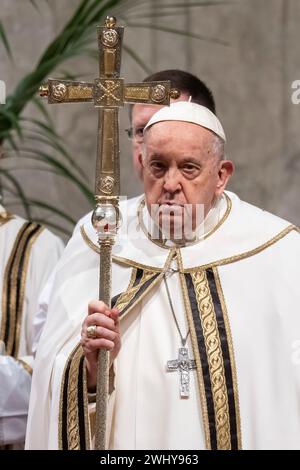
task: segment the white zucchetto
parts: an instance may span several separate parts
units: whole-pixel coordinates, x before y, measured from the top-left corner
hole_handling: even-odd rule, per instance
[[[226,143],[226,138],[224,130],[221,123],[215,114],[205,107],[199,104],[187,101],[172,102],[169,106],[165,106],[155,113],[144,128],[144,132],[151,126],[154,124],[165,121],[180,121],[193,123],[213,131],[217,135]]]

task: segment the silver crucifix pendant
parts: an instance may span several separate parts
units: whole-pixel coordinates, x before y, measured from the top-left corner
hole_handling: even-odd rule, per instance
[[[180,347],[178,354],[178,360],[171,360],[167,362],[167,371],[170,372],[178,370],[180,377],[180,398],[189,398],[190,390],[190,370],[196,369],[196,365],[195,360],[189,360],[188,349],[184,347]]]

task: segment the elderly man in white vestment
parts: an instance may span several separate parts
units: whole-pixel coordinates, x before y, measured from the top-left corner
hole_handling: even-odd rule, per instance
[[[213,95],[211,91],[203,81],[188,72],[176,69],[163,70],[150,75],[145,78],[143,82],[152,81],[161,81],[168,80],[171,82],[171,86],[179,91],[180,95],[177,99],[172,101],[186,101],[190,100],[206,107],[215,113],[215,104]],[[154,105],[135,104],[130,106],[129,110],[130,126],[126,131],[132,142],[132,164],[137,176],[142,180],[142,167],[140,161],[141,148],[143,143],[143,130],[145,126],[154,113],[161,107]],[[36,341],[34,345],[34,352],[36,349],[37,343],[45,323],[48,309],[48,305],[53,285],[54,274],[48,281],[39,298],[37,314],[35,318],[34,326]],[[84,224],[90,220],[92,213],[90,212],[80,219],[74,229],[74,234]],[[134,199],[122,200],[122,211],[127,213],[127,204],[135,203]]]
[[[24,445],[33,360],[33,351],[34,335],[33,324],[37,306],[38,296],[59,257],[62,253],[63,245],[60,239],[38,224],[26,221],[20,217],[9,213],[0,204],[0,252],[1,262],[0,267],[1,305],[0,322],[1,320],[0,339],[1,348],[0,355],[0,382],[1,386],[0,399],[0,445],[5,448],[20,448]]]
[[[224,190],[233,170],[232,162],[224,158],[225,135],[219,119],[205,107],[193,103],[181,102],[159,110],[146,125],[142,164],[145,195],[129,207],[113,251],[113,300],[111,309],[96,299],[98,283],[98,250],[95,231],[88,222],[73,236],[57,268],[49,314],[37,353],[27,432],[27,449],[93,449],[94,411],[93,395],[96,383],[97,351],[103,347],[110,351],[111,372],[107,445],[113,449],[300,449],[300,367],[295,357],[295,345],[299,343],[300,328],[298,280],[300,247],[298,229],[290,223],[240,200],[237,195]]]

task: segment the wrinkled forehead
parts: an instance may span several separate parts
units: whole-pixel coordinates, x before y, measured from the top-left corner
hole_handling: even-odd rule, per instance
[[[210,130],[204,127],[194,123],[179,121],[160,121],[147,128],[144,133],[144,142],[146,146],[151,144],[167,143],[174,144],[175,141],[178,145],[182,142],[185,145],[189,143],[198,144],[212,140],[216,137],[216,134]]]

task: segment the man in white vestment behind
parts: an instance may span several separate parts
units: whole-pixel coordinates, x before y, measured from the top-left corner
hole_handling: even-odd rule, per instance
[[[103,348],[110,351],[111,375],[107,444],[109,449],[300,449],[300,365],[295,359],[295,345],[299,344],[300,328],[298,279],[300,247],[298,229],[290,223],[240,200],[237,195],[224,190],[233,171],[233,163],[224,156],[225,133],[219,119],[203,105],[180,101],[154,114],[144,129],[144,149],[140,158],[145,194],[129,207],[113,249],[112,286],[112,310],[97,300],[99,259],[96,233],[89,222],[74,234],[57,266],[48,318],[37,353],[30,405],[26,443],[28,449],[93,449],[94,427],[94,396],[97,368],[97,351]]]
[[[5,448],[16,447],[20,448],[24,445],[33,360],[33,349],[34,337],[33,324],[37,306],[38,296],[63,250],[63,245],[60,239],[38,224],[26,221],[20,217],[9,213],[0,204],[0,255],[1,259],[0,268],[1,305],[0,318],[1,325],[0,334],[0,382],[1,386],[0,399],[0,447]]]

